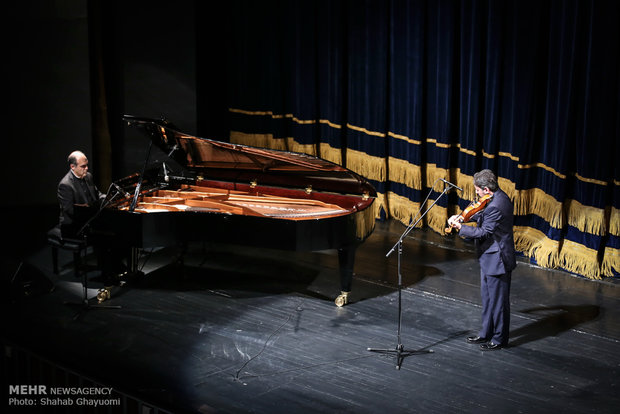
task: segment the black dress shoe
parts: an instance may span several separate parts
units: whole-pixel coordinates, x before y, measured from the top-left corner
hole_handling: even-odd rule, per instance
[[[495,342],[489,342],[480,345],[481,350],[497,350],[502,348],[502,345],[494,343]]]
[[[471,336],[467,337],[467,342],[471,344],[473,344],[486,343],[488,340],[484,338],[482,338],[478,336]]]

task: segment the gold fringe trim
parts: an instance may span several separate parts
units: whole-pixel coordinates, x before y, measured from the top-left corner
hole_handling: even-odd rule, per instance
[[[282,150],[287,150],[285,140],[279,139],[274,139],[273,134],[251,134],[234,131],[230,131],[230,141],[231,143],[255,147]]]
[[[565,239],[560,254],[560,261],[559,265],[563,268],[571,272],[586,276],[591,279],[601,280],[601,274],[599,264],[597,258],[597,251],[586,247],[580,244]]]
[[[575,200],[567,200],[566,203],[568,206],[568,224],[578,229],[583,232],[587,232],[596,235],[604,235],[606,232],[605,217],[605,211],[606,210],[590,206],[585,206],[577,201]]]
[[[503,177],[498,177],[498,183],[501,189],[507,194],[510,199],[514,202],[516,197],[518,193],[516,189],[516,185],[510,180]],[[473,182],[473,177],[472,180]]]
[[[472,201],[477,197],[474,186],[473,181],[473,176],[461,173],[460,169],[456,169],[453,175],[456,179],[455,184],[462,188],[464,190],[459,193],[460,198],[467,200]]]
[[[391,192],[388,195],[389,215],[408,226],[413,217],[417,220],[421,204],[412,202],[406,198]],[[405,184],[414,189],[421,189],[422,185],[422,177],[420,168],[408,163],[396,161],[398,159],[390,159],[390,162],[395,161],[395,164],[390,164],[390,177],[396,176],[392,180]],[[436,204],[426,215],[424,219],[430,228],[443,235],[449,214],[452,209],[450,207],[446,208]],[[425,181],[429,186],[437,183],[437,179],[444,178],[450,181],[452,176],[458,177],[458,172],[454,169],[450,175],[447,169],[439,168],[434,164],[428,164],[426,170]],[[475,194],[473,184],[464,187]],[[435,185],[435,191],[442,191],[443,186]],[[431,205],[435,200],[429,199],[425,208]]]
[[[514,199],[515,214],[522,215],[534,214],[546,220],[553,228],[561,228],[563,223],[563,214],[562,203],[558,201],[553,197],[547,194],[541,189],[536,188],[527,190],[517,190]]]
[[[559,243],[546,237],[541,231],[530,227],[518,226],[514,226],[514,237],[516,250],[522,252],[529,257],[533,257],[541,267],[556,268],[559,262]]]
[[[601,273],[606,276],[613,276],[614,272],[620,273],[620,250],[615,248],[610,247],[606,247],[604,253],[603,260],[601,266]]]
[[[251,134],[234,131],[230,131],[230,142],[236,144],[244,145],[254,147],[301,153],[316,156],[316,147],[311,144],[301,144],[291,137],[280,139],[275,139],[272,134]]]
[[[528,227],[518,226],[513,226],[514,235],[515,249],[518,251],[523,252],[526,256],[531,257],[534,247],[539,245],[544,236],[542,233],[537,230]]]
[[[422,186],[421,169],[420,167],[398,158],[388,157],[389,169],[389,181],[400,183],[417,190],[421,190]]]
[[[313,156],[317,156],[316,151],[316,146],[312,144],[304,144],[298,143],[295,139],[288,137],[290,138],[286,138],[288,145],[288,151],[307,154]]]
[[[475,188],[473,182],[473,176],[461,173],[459,168],[447,169],[437,167],[436,164],[426,164],[426,181],[427,185],[435,184],[438,179],[443,178],[455,184],[464,190],[457,193],[460,198],[471,201],[476,198]],[[440,191],[444,188],[441,186],[435,186],[436,191]]]
[[[386,199],[385,194],[381,193],[377,193],[377,197],[374,202],[375,206],[375,218],[377,219],[381,217],[381,213],[382,209],[387,215],[386,203],[385,205]]]
[[[620,209],[614,208],[616,207],[611,207],[609,233],[615,236],[620,237]]]
[[[412,220],[418,220],[420,215],[420,203],[414,202],[405,197],[392,192],[388,192],[389,216],[397,220],[406,226],[410,224]],[[431,229],[443,235],[447,220],[447,212],[446,208],[435,205],[427,214],[424,218],[416,227],[421,228],[425,221]],[[429,207],[434,200],[427,200]]]
[[[363,210],[361,215],[355,215],[356,233],[356,237],[360,240],[364,240],[371,234],[374,229],[376,221],[375,220],[378,214],[379,208],[379,204],[376,199],[367,209]]]
[[[437,204],[426,214],[425,218],[429,227],[435,231],[440,234],[444,234],[445,229],[447,222],[448,216],[446,208]],[[429,199],[427,202],[428,206],[427,207],[431,205],[434,200]]]
[[[347,168],[367,178],[382,182],[386,180],[386,158],[371,156],[359,151],[348,149],[346,153],[346,168]]]
[[[434,164],[426,164],[426,168],[425,183],[427,187],[435,185],[434,190],[441,192],[443,188],[443,183],[439,182],[438,184],[437,182],[441,177],[449,181],[449,176],[448,169],[441,168]]]
[[[467,200],[472,201],[476,198],[475,188],[473,182],[473,176],[465,174],[461,172],[460,168],[457,168],[450,170],[450,178],[446,178],[447,180],[452,182],[463,189],[463,192],[459,191],[458,194],[459,198]]]
[[[560,242],[549,239],[538,229],[520,226],[514,226],[515,249],[522,252],[529,257],[533,257],[540,266],[548,268],[562,268],[568,271],[593,279],[600,280],[602,274],[608,276],[613,275],[611,268],[619,269],[620,264],[620,256],[617,249],[607,248],[603,264],[598,264],[597,251],[575,242],[564,239],[560,250]]]
[[[333,147],[326,143],[321,143],[319,147],[320,155],[319,153],[320,158],[321,158],[339,165],[342,165],[342,155],[341,150],[337,148],[333,148]]]
[[[548,238],[544,237],[534,248],[531,254],[539,265],[543,267],[550,268],[556,268],[559,262],[559,242]]]
[[[388,215],[392,218],[397,220],[407,226],[410,224],[411,220],[414,216],[417,216],[420,209],[420,203],[414,202],[405,197],[404,197],[392,192],[388,192],[387,197],[389,208]],[[421,227],[421,222],[420,224],[416,227]]]

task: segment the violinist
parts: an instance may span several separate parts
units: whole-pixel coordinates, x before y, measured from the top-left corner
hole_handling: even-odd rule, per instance
[[[474,186],[479,200],[485,200],[476,207],[480,210],[467,219],[476,222],[477,226],[467,226],[460,224],[465,221],[463,214],[451,216],[448,221],[449,226],[457,230],[462,237],[475,240],[481,273],[481,294],[482,306],[481,327],[477,335],[468,337],[467,342],[473,344],[480,344],[481,350],[495,350],[506,346],[509,338],[510,312],[510,298],[511,272],[516,266],[513,230],[513,204],[507,195],[499,188],[495,174],[491,170],[485,169],[474,174]]]

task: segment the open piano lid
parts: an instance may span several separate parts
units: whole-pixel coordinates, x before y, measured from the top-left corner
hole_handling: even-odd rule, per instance
[[[286,187],[369,197],[376,197],[376,192],[372,185],[355,173],[334,163],[305,154],[252,147],[213,140],[189,135],[179,131],[169,121],[135,117],[127,115],[122,118],[130,125],[141,128],[158,147],[182,166],[206,180],[218,180],[264,186]]]

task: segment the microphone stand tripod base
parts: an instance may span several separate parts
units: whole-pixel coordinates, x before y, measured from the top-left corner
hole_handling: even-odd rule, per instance
[[[402,344],[398,344],[395,349],[366,348],[368,351],[373,352],[384,354],[396,354],[396,369],[400,370],[404,358],[408,356],[424,354],[432,353],[435,351],[429,350],[406,350]]]

